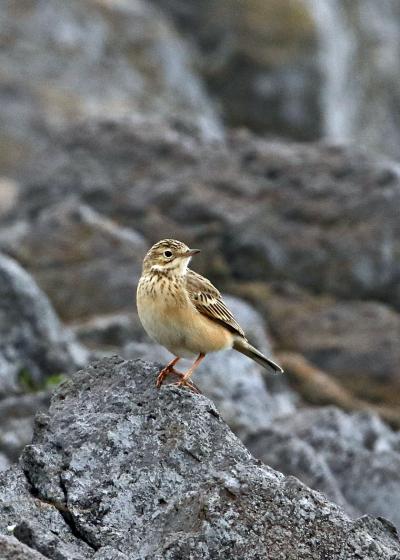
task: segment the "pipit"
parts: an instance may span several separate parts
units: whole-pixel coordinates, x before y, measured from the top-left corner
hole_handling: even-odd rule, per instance
[[[221,295],[211,282],[199,274],[188,268],[192,256],[200,252],[198,249],[191,249],[182,242],[170,239],[166,239],[157,243],[149,250],[144,259],[142,273],[137,290],[137,305],[139,317],[144,328],[150,337],[165,347],[175,356],[159,373],[156,384],[159,388],[167,376],[172,373],[180,377],[179,385],[198,391],[190,380],[192,374],[208,353],[232,348],[252,359],[265,368],[279,372],[283,372],[281,367],[266,357],[249,343],[244,332],[222,299]],[[184,373],[176,371],[174,367],[182,357],[192,358],[197,356],[192,366]]]

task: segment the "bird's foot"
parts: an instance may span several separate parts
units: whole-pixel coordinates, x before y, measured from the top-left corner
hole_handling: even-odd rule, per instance
[[[175,383],[176,386],[181,387],[186,387],[196,394],[202,394],[198,387],[193,383],[187,379],[185,379],[185,376],[181,374],[182,376],[181,380],[179,382]]]
[[[156,383],[156,387],[159,388],[161,387],[165,379],[168,375],[173,374],[178,376],[183,379],[184,375],[184,374],[175,370],[173,366],[167,366],[161,370],[157,378]]]

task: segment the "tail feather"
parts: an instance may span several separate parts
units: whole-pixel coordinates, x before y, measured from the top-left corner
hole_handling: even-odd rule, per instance
[[[275,372],[283,373],[283,369],[277,364],[271,360],[266,357],[246,340],[243,338],[237,338],[234,342],[233,347],[234,349],[250,358],[259,364],[266,369],[271,369]]]

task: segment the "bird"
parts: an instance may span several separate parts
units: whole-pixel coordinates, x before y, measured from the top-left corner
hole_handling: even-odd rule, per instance
[[[191,249],[185,243],[172,239],[163,239],[153,245],[144,257],[142,272],[137,288],[136,300],[138,315],[144,329],[151,338],[166,348],[174,357],[159,373],[155,384],[159,389],[167,376],[174,373],[180,377],[177,385],[186,387],[195,392],[200,392],[191,381],[191,376],[207,354],[226,349],[233,349],[247,356],[268,370],[283,373],[283,368],[265,356],[247,341],[245,333],[223,300],[219,291],[209,280],[188,267],[193,256],[199,253],[200,249]],[[185,374],[174,369],[181,358],[192,358],[196,358]]]

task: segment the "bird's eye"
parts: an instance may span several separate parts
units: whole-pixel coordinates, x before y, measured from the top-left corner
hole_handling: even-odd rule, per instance
[[[167,249],[164,253],[164,256],[168,258],[172,257],[172,252],[168,250]]]

